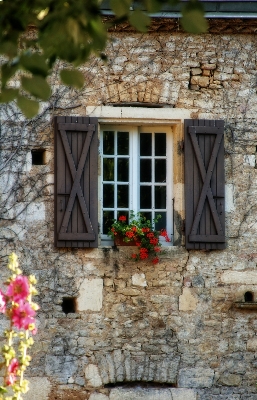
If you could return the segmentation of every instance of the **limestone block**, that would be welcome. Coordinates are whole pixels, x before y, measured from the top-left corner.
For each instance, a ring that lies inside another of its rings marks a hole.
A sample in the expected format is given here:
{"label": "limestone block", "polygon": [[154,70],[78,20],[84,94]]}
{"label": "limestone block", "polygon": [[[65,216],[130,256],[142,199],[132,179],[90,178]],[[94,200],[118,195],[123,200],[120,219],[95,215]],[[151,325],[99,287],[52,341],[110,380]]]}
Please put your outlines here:
{"label": "limestone block", "polygon": [[244,162],[243,164],[247,166],[247,165],[253,167],[255,167],[255,161],[256,163],[255,155],[244,155]]}
{"label": "limestone block", "polygon": [[221,276],[221,281],[226,284],[245,284],[252,285],[257,284],[257,271],[251,271],[247,270],[249,271],[242,271],[244,272],[238,271],[225,271]]}
{"label": "limestone block", "polygon": [[248,351],[252,351],[256,352],[257,348],[257,338],[251,338],[253,339],[249,339],[247,342],[247,349]]}
{"label": "limestone block", "polygon": [[78,311],[85,311],[89,310],[94,311],[100,311],[102,307],[103,295],[102,293],[103,289],[103,279],[99,278],[95,278],[90,280],[85,278],[80,287],[79,294],[79,295],[77,299],[77,307]]}
{"label": "limestone block", "polygon": [[26,400],[47,400],[51,390],[51,385],[48,379],[46,378],[41,377],[35,378],[37,377],[31,377],[33,378],[28,378],[29,382],[29,389],[31,389],[27,393],[22,395],[22,397]]}
{"label": "limestone block", "polygon": [[191,69],[191,73],[194,77],[194,75],[201,75],[202,73],[202,69],[200,68],[193,68]]}
{"label": "limestone block", "polygon": [[178,387],[187,388],[198,388],[211,387],[213,382],[214,374],[214,370],[213,370],[209,368],[186,368],[180,370],[178,376]]}
{"label": "limestone block", "polygon": [[132,276],[132,285],[137,286],[143,286],[141,287],[147,286],[147,283],[145,279],[145,274],[143,273],[137,273]]}
{"label": "limestone block", "polygon": [[195,296],[193,288],[185,287],[184,286],[182,295],[179,296],[179,310],[182,311],[192,311],[196,309],[197,303],[197,299]]}
{"label": "limestone block", "polygon": [[118,290],[117,292],[126,296],[135,296],[140,295],[140,291],[136,289],[130,288],[125,288],[121,290]]}
{"label": "limestone block", "polygon": [[196,398],[197,395],[195,391],[191,389],[173,388],[169,390],[172,392],[172,400],[196,400],[197,396]]}
{"label": "limestone block", "polygon": [[99,373],[98,368],[97,366],[93,364],[90,364],[86,366],[85,371],[85,377],[89,386],[98,387],[102,386],[102,380]]}
{"label": "limestone block", "polygon": [[[23,220],[27,222],[27,223],[32,222],[45,220],[45,205],[44,203],[40,203],[32,202],[34,203],[30,203],[25,209],[26,204],[24,204],[20,203],[20,208],[18,204],[17,215],[17,220]],[[25,207],[24,211],[19,214],[19,207],[21,210]]]}
{"label": "limestone block", "polygon": [[236,374],[225,374],[220,377],[219,382],[226,386],[239,386],[241,382],[242,378],[240,375]]}
{"label": "limestone block", "polygon": [[201,67],[202,69],[207,70],[212,70],[216,69],[216,64],[202,64]]}
{"label": "limestone block", "polygon": [[205,69],[205,71],[204,69],[202,75],[205,76],[210,76],[210,70]]}
{"label": "limestone block", "polygon": [[131,389],[115,388],[110,391],[110,400],[143,400],[141,399],[148,400],[172,400],[172,396],[170,390],[168,389],[163,389],[135,388]]}
{"label": "limestone block", "polygon": [[95,392],[91,394],[89,398],[89,400],[109,400],[109,397],[108,396],[101,393],[97,393]]}
{"label": "limestone block", "polygon": [[235,210],[234,197],[234,185],[232,184],[226,184],[225,187],[225,211],[228,212],[232,212]]}
{"label": "limestone block", "polygon": [[210,82],[210,78],[207,76],[193,76],[191,79],[191,84],[193,85],[197,85],[201,87],[208,87],[208,86]]}

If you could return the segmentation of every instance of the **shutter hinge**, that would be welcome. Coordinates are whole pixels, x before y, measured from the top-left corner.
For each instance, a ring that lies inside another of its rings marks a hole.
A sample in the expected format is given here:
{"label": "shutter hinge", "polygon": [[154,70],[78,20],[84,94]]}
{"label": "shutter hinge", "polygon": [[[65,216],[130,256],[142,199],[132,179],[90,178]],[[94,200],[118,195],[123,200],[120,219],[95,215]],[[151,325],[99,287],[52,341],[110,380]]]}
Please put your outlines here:
{"label": "shutter hinge", "polygon": [[178,152],[180,155],[183,151],[184,153],[184,140],[180,141],[178,141]]}
{"label": "shutter hinge", "polygon": [[99,222],[98,225],[98,233],[100,233],[100,227],[101,227]]}
{"label": "shutter hinge", "polygon": [[181,222],[181,231],[184,232],[185,232],[185,220],[184,218]]}

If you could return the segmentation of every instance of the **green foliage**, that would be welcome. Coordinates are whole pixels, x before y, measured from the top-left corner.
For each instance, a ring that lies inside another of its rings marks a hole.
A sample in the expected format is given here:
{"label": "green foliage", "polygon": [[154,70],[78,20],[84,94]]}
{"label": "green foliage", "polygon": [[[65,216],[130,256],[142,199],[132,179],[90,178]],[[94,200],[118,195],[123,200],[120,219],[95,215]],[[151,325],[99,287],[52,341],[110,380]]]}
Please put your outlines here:
{"label": "green foliage", "polygon": [[65,84],[69,86],[73,86],[79,89],[83,87],[84,83],[84,77],[82,73],[80,71],[76,70],[67,69],[63,69],[60,74],[61,79],[63,82]]}
{"label": "green foliage", "polygon": [[[160,11],[163,4],[167,3],[172,5],[185,4],[182,11],[183,17],[181,22],[184,29],[193,33],[205,32],[208,26],[204,16],[204,10],[198,0],[190,0],[183,4],[178,0],[140,0],[136,2],[136,9],[132,9],[133,0],[108,0],[114,15],[112,22],[105,24],[101,16],[101,0],[22,0],[0,0],[0,56],[5,56],[5,61],[1,68],[1,85],[0,102],[8,102],[17,99],[17,104],[29,119],[34,116],[39,108],[37,99],[47,100],[50,94],[50,89],[45,79],[49,76],[56,61],[60,60],[69,65],[61,74],[62,83],[79,88],[83,87],[84,82],[82,74],[75,68],[86,62],[92,53],[104,58],[103,52],[108,39],[108,27],[127,21],[140,32],[146,32],[150,24],[150,18],[148,14]],[[21,81],[21,88],[15,91],[8,86],[9,81],[14,78]],[[28,92],[29,99],[24,95],[23,90]]]}

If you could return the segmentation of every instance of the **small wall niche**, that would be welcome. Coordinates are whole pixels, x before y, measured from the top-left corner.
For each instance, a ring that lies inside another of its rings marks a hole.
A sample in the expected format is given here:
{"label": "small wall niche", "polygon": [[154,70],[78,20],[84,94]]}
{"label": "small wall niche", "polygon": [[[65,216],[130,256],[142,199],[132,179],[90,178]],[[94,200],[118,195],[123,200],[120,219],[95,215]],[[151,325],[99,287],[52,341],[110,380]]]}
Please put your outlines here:
{"label": "small wall niche", "polygon": [[62,311],[66,314],[72,313],[76,313],[77,311],[77,299],[73,297],[64,297],[62,303]]}
{"label": "small wall niche", "polygon": [[246,293],[245,291],[244,298],[245,302],[253,302],[254,300],[254,294],[252,292],[248,291]]}
{"label": "small wall niche", "polygon": [[43,149],[33,149],[31,150],[32,160],[32,165],[44,165],[46,164],[45,159],[45,150]]}

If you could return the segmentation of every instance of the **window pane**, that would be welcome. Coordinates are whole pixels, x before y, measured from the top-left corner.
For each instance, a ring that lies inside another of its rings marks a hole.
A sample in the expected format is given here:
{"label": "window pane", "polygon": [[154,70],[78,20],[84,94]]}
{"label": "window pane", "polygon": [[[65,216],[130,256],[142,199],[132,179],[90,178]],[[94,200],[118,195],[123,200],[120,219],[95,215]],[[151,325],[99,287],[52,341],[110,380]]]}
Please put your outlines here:
{"label": "window pane", "polygon": [[104,131],[103,134],[103,154],[114,154],[114,132],[112,131]]}
{"label": "window pane", "polygon": [[114,159],[112,158],[104,158],[103,161],[103,180],[106,181],[113,181],[114,179]]}
{"label": "window pane", "polygon": [[127,132],[118,132],[117,135],[117,154],[120,155],[129,155],[129,133]]}
{"label": "window pane", "polygon": [[108,184],[104,184],[103,187],[103,207],[109,208],[107,207],[113,208],[114,206],[114,185]]}
{"label": "window pane", "polygon": [[152,180],[152,175],[151,160],[149,159],[141,159],[140,162],[140,182],[151,182]]}
{"label": "window pane", "polygon": [[161,214],[161,218],[156,222],[155,223],[155,229],[159,231],[162,229],[166,229],[167,222],[166,219],[166,212],[156,212],[155,215],[155,220],[159,214],[160,216]]}
{"label": "window pane", "polygon": [[119,158],[117,164],[118,162],[118,170],[117,175],[118,181],[124,182],[128,182],[129,180],[129,159],[127,158]]}
{"label": "window pane", "polygon": [[143,209],[151,209],[152,207],[152,203],[151,186],[140,186],[140,208]]}
{"label": "window pane", "polygon": [[118,185],[117,188],[117,199],[118,207],[121,208],[128,208],[129,204],[129,186],[127,185]]}
{"label": "window pane", "polygon": [[155,182],[162,182],[162,183],[166,182],[166,160],[162,159],[163,160],[157,159],[155,159]]}
{"label": "window pane", "polygon": [[141,133],[140,136],[140,156],[151,156],[152,154],[152,134],[150,133]]}
{"label": "window pane", "polygon": [[164,133],[155,133],[155,156],[166,156],[166,134]]}
{"label": "window pane", "polygon": [[109,230],[110,229],[113,222],[114,216],[114,211],[104,211],[103,214],[103,234],[107,234]]}
{"label": "window pane", "polygon": [[164,186],[155,186],[155,208],[158,209],[165,209],[166,207],[166,187]]}

